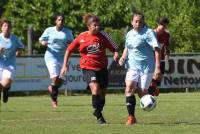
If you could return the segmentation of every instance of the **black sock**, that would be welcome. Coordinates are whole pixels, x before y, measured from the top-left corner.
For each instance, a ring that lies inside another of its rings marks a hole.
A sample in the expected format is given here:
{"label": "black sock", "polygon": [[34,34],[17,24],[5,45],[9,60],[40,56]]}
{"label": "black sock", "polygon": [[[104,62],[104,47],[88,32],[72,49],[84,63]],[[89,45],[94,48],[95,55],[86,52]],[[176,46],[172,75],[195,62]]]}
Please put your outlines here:
{"label": "black sock", "polygon": [[60,87],[52,85],[51,84],[52,89],[52,93],[50,94],[53,101],[57,101],[58,92],[58,88]]}
{"label": "black sock", "polygon": [[94,111],[94,115],[98,118],[102,116],[101,111],[101,105],[100,96],[98,95],[92,95],[92,103]]}
{"label": "black sock", "polygon": [[104,111],[103,110],[105,103],[105,98],[101,98],[100,101],[100,111]]}
{"label": "black sock", "polygon": [[126,97],[126,103],[128,114],[134,116],[135,112],[135,110],[136,100],[134,94],[133,96],[130,96]]}

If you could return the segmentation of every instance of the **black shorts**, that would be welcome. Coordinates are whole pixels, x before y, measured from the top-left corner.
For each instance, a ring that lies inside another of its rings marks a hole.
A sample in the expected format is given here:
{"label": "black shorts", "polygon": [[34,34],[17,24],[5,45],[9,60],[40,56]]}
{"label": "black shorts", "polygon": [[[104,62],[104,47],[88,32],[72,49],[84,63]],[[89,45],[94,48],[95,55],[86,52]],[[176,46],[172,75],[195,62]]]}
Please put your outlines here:
{"label": "black shorts", "polygon": [[83,69],[82,68],[83,74],[84,76],[88,85],[89,85],[90,82],[94,82],[94,81],[98,83],[99,83],[101,89],[102,88],[107,88],[108,84],[108,71],[105,67],[104,69],[102,69],[98,71]]}

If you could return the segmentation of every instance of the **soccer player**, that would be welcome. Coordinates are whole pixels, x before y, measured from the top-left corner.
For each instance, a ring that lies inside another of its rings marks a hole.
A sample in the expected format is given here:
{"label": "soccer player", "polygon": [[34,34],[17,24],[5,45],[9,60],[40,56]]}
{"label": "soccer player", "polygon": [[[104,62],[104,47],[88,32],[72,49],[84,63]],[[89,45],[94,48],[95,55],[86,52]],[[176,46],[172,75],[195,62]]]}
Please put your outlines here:
{"label": "soccer player", "polygon": [[134,94],[136,90],[137,89],[139,93],[139,97],[143,97],[142,96],[147,94],[148,93],[148,89],[152,79],[153,75],[156,78],[160,77],[160,48],[153,30],[149,28],[145,24],[144,17],[143,13],[135,12],[132,17],[132,21],[131,23],[133,27],[133,29],[128,32],[126,36],[125,45],[125,47],[122,55],[119,61],[120,66],[121,65],[125,62],[126,67],[127,71],[125,80],[126,84],[125,92],[126,98],[126,103],[128,114],[129,114],[128,119],[126,123],[127,125],[136,124],[135,111],[136,99]]}
{"label": "soccer player", "polygon": [[52,107],[55,108],[57,107],[58,103],[57,99],[58,95],[58,89],[62,86],[64,77],[60,77],[60,73],[63,63],[63,62],[65,51],[69,43],[70,44],[73,40],[73,36],[71,30],[68,28],[64,27],[64,16],[62,15],[57,15],[56,18],[55,23],[56,25],[52,27],[50,27],[46,29],[45,30],[39,39],[40,44],[47,47],[44,58],[45,60],[46,65],[50,75],[51,81],[50,85],[48,86],[48,90],[50,94],[52,101]]}
{"label": "soccer player", "polygon": [[[167,31],[167,27],[169,23],[169,22],[168,18],[164,17],[162,17],[156,21],[158,25],[154,30],[156,34],[158,42],[160,43],[161,49],[161,64],[160,68],[161,70],[162,76],[164,75],[165,65],[165,60],[168,60],[169,59],[170,51],[170,35],[168,29]],[[148,90],[151,95],[158,96],[159,94],[159,88],[158,90],[157,86],[160,86],[161,82],[162,79],[153,79],[151,84]]]}
{"label": "soccer player", "polygon": [[86,79],[86,81],[89,86],[91,90],[92,96],[92,105],[94,110],[93,114],[97,119],[97,123],[101,124],[105,124],[106,122],[102,114],[103,108],[105,104],[105,97],[106,91],[105,93],[108,83],[108,72],[107,68],[108,62],[106,54],[106,50],[107,48],[114,53],[114,60],[117,61],[118,57],[118,47],[113,45],[114,44],[109,41],[111,41],[109,37],[102,31],[100,31],[100,21],[99,17],[95,15],[90,13],[86,13],[83,17],[83,21],[89,30],[82,33],[71,43],[66,51],[64,59],[64,63],[62,68],[61,75],[64,76],[67,72],[67,70],[68,66],[67,66],[69,58],[72,52],[73,52],[78,48],[79,48],[80,56],[80,66],[83,72],[83,74]]}
{"label": "soccer player", "polygon": [[11,22],[5,18],[0,21],[1,32],[0,35],[0,93],[2,90],[3,94],[3,102],[6,103],[8,102],[9,92],[8,92],[11,87],[12,82],[14,77],[14,75],[16,68],[16,56],[18,56],[21,54],[21,50],[24,48],[24,44],[22,43],[18,37],[11,33],[11,27],[12,29]]}

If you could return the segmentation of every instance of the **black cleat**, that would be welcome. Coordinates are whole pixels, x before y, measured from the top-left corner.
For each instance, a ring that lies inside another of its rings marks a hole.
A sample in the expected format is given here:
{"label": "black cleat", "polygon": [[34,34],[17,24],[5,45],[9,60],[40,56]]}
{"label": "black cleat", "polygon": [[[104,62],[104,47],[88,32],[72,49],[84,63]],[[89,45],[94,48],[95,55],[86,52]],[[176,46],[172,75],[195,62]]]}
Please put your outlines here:
{"label": "black cleat", "polygon": [[8,102],[9,93],[8,90],[3,90],[3,102],[6,103]]}
{"label": "black cleat", "polygon": [[97,123],[100,124],[106,124],[106,122],[103,116],[102,116],[98,118],[97,119]]}

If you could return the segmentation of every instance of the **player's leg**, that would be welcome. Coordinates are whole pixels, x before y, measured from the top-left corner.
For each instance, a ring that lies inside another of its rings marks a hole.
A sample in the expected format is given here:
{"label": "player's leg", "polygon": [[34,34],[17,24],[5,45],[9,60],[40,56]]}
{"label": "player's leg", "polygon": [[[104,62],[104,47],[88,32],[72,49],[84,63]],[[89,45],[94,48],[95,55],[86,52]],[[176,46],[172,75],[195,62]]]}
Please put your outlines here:
{"label": "player's leg", "polygon": [[97,71],[97,78],[98,82],[100,85],[100,99],[101,103],[100,101],[101,106],[101,110],[102,112],[105,104],[106,99],[106,95],[108,83],[109,79],[108,81],[108,70],[107,69],[103,69],[99,71]]}
{"label": "player's leg", "polygon": [[58,101],[57,100],[59,91],[58,89],[62,86],[63,82],[63,79],[59,77],[61,68],[61,64],[57,63],[47,63],[47,67],[50,75],[51,81],[50,85],[48,86],[48,90],[50,94],[52,101],[52,105],[55,109],[57,106]]}
{"label": "player's leg", "polygon": [[[158,87],[162,86],[161,85],[162,78],[158,80],[154,79],[152,79],[152,81],[149,87],[148,92],[150,94],[154,96],[158,96],[160,92],[160,89]],[[165,61],[163,60],[162,59],[160,67],[162,75],[163,76],[164,76],[165,66]]]}
{"label": "player's leg", "polygon": [[140,73],[140,77],[138,85],[141,90],[139,92],[139,94],[138,94],[140,98],[145,95],[148,94],[148,90],[152,80],[153,74],[154,73]]}
{"label": "player's leg", "polygon": [[138,78],[138,72],[133,70],[128,70],[126,74],[125,82],[126,82],[125,94],[126,98],[126,105],[129,117],[128,115],[128,119],[126,123],[127,125],[131,125],[136,123],[135,112],[136,99],[134,94],[136,89]]}
{"label": "player's leg", "polygon": [[14,75],[14,69],[7,68],[3,68],[2,73],[2,77],[0,82],[0,86],[3,93],[3,102],[6,103],[8,102],[9,95],[9,91],[11,86]]}
{"label": "player's leg", "polygon": [[93,114],[97,119],[97,123],[102,124],[106,122],[101,122],[100,118],[102,117],[101,108],[101,103],[100,90],[100,86],[98,82],[97,81],[97,76],[95,71],[91,70],[89,70],[83,69],[83,74],[86,80],[86,81],[90,88],[92,95],[92,100]]}

